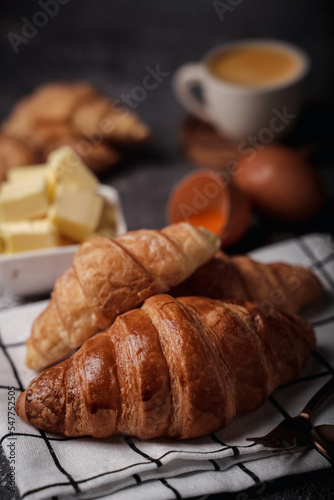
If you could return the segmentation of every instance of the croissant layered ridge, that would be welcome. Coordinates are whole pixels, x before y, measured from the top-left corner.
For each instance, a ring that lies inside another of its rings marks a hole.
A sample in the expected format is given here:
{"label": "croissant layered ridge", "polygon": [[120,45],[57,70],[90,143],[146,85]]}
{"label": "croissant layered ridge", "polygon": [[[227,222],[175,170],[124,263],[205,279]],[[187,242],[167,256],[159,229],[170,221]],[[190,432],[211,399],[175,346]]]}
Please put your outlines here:
{"label": "croissant layered ridge", "polygon": [[141,230],[129,232],[113,240],[101,237],[92,238],[80,246],[74,257],[73,266],[60,276],[56,282],[49,305],[36,320],[33,326],[31,336],[27,342],[27,351],[26,364],[31,368],[39,371],[66,358],[86,340],[99,331],[110,326],[116,316],[139,305],[147,298],[155,294],[165,292],[187,278],[200,266],[211,258],[219,246],[219,239],[208,231],[185,223],[179,223],[168,226],[160,231],[150,230]]}
{"label": "croissant layered ridge", "polygon": [[263,403],[274,389],[296,377],[315,345],[314,333],[310,325],[300,317],[275,310],[270,316],[265,316],[255,304],[241,301],[219,301],[201,297],[187,297],[176,299],[163,293],[147,298],[140,309],[134,309],[118,316],[109,329],[92,337],[70,358],[44,371],[36,377],[18,399],[16,409],[19,416],[36,427],[69,436],[89,435],[100,438],[118,434],[125,434],[144,439],[167,437],[181,439],[202,436],[226,426],[235,415],[254,410]]}
{"label": "croissant layered ridge", "polygon": [[199,268],[186,280],[170,291],[173,296],[196,295],[222,300],[228,299],[247,300],[257,303],[263,311],[269,314],[275,309],[293,313],[298,313],[304,307],[319,299],[324,293],[323,287],[316,275],[308,268],[298,265],[293,265],[282,262],[275,262],[266,264],[258,262],[247,256],[241,255],[231,257],[219,250],[212,259]]}

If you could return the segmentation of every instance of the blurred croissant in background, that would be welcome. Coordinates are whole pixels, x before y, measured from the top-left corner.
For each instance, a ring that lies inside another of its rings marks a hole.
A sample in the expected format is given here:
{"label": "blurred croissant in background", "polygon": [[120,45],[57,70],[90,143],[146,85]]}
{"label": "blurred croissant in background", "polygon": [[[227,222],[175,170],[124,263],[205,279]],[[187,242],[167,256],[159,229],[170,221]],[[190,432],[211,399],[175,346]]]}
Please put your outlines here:
{"label": "blurred croissant in background", "polygon": [[148,128],[135,114],[124,108],[117,107],[94,88],[84,82],[75,83],[49,83],[38,88],[29,96],[19,101],[7,119],[3,124],[0,136],[0,181],[5,180],[7,170],[14,166],[44,162],[51,151],[62,145],[70,145],[95,173],[101,173],[119,162],[125,148],[138,146],[147,140],[150,134]]}

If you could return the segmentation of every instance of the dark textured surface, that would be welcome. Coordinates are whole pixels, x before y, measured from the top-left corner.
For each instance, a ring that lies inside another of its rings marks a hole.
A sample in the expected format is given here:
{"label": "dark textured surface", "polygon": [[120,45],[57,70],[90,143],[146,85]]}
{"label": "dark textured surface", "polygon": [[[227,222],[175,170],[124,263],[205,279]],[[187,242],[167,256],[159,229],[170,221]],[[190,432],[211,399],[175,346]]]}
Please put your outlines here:
{"label": "dark textured surface", "polygon": [[[121,101],[135,86],[141,85],[148,65],[170,74],[133,109],[152,127],[153,135],[151,143],[143,151],[125,159],[121,165],[101,180],[115,186],[120,192],[129,229],[161,227],[166,224],[165,205],[173,185],[193,168],[184,160],[178,146],[177,132],[184,113],[173,97],[171,82],[173,72],[184,62],[200,59],[207,50],[220,43],[242,37],[278,37],[297,43],[309,52],[312,60],[312,72],[308,81],[308,106],[295,134],[288,139],[292,145],[316,143],[316,154],[311,158],[325,180],[330,193],[334,194],[332,141],[334,60],[333,55],[333,2],[329,0],[314,2],[310,0],[268,0],[229,2],[235,6],[220,20],[212,1],[187,0],[167,2],[123,0],[97,0],[93,2],[73,0],[59,7],[59,12],[25,44],[19,45],[19,53],[15,53],[9,42],[8,33],[13,32],[20,34],[23,26],[22,16],[32,19],[34,13],[40,9],[36,1],[18,0],[1,4],[1,45],[0,118],[4,118],[18,98],[29,92],[37,85],[50,80],[84,79],[98,86],[113,98]],[[281,481],[236,494],[215,496],[219,498],[276,500],[282,498],[290,500],[331,499],[334,493],[334,483],[329,470]],[[255,224],[241,243],[228,251],[246,251],[261,245],[296,234],[332,230],[333,203],[330,199],[321,214],[308,223],[288,227],[265,221]],[[2,456],[0,467],[1,484],[0,499],[9,500],[13,497],[6,487],[7,464]],[[1,309],[26,301],[3,292],[0,297]]]}

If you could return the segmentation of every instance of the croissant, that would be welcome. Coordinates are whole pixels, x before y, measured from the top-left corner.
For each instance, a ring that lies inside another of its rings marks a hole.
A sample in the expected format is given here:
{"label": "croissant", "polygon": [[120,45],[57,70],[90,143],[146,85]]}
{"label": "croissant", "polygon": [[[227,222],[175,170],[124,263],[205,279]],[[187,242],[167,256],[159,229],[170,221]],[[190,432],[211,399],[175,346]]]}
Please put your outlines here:
{"label": "croissant", "polygon": [[248,300],[257,303],[265,313],[270,314],[275,308],[292,313],[297,313],[305,306],[319,299],[324,292],[323,286],[312,271],[300,265],[290,265],[286,263],[278,262],[264,264],[257,262],[246,256],[239,256],[231,257],[219,250],[213,258],[198,269],[186,280],[169,292],[174,296],[197,295],[221,300],[228,299]]}
{"label": "croissant", "polygon": [[144,439],[166,436],[181,439],[197,437],[213,432],[226,425],[235,415],[253,410],[259,406],[278,385],[288,383],[295,377],[314,348],[315,340],[312,327],[300,317],[275,310],[270,316],[265,316],[257,306],[249,302],[218,301],[201,297],[190,297],[175,299],[168,295],[160,294],[146,299],[141,309],[134,309],[119,316],[110,328],[88,340],[72,357],[44,371],[28,385],[28,389],[19,396],[16,407],[19,416],[36,427],[69,436],[89,435],[102,438],[116,434],[125,434]]}
{"label": "croissant", "polygon": [[36,320],[33,326],[31,336],[27,342],[27,350],[26,365],[36,370],[40,370],[63,359],[68,356],[87,339],[99,331],[110,326],[117,315],[140,305],[144,299],[154,294],[165,292],[191,275],[195,269],[211,258],[219,246],[219,239],[208,231],[185,223],[178,223],[167,227],[161,231],[147,230],[132,231],[113,240],[101,237],[92,238],[83,244],[75,254],[72,267],[65,272],[56,282],[49,305]]}

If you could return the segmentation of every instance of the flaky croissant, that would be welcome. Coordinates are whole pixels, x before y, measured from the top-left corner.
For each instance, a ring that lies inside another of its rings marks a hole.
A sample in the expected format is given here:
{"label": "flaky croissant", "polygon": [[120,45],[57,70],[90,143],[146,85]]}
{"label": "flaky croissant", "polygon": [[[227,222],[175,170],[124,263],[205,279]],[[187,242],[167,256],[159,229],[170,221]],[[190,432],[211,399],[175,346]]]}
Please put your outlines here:
{"label": "flaky croissant", "polygon": [[18,102],[11,113],[1,127],[4,133],[20,145],[15,147],[15,151],[30,148],[29,157],[34,156],[30,162],[17,162],[15,157],[7,146],[7,139],[5,146],[0,139],[0,153],[5,162],[13,166],[44,162],[52,151],[58,147],[66,145],[71,146],[90,168],[97,173],[101,173],[117,164],[127,148],[139,146],[148,140],[150,136],[150,129],[129,109],[117,106],[89,84],[82,82],[51,82],[36,88],[33,93]]}
{"label": "flaky croissant", "polygon": [[132,231],[113,240],[101,237],[94,238],[84,243],[75,254],[72,267],[57,280],[49,305],[34,323],[31,336],[27,342],[27,351],[26,364],[31,368],[40,370],[63,359],[68,356],[87,339],[99,331],[108,327],[119,314],[138,306],[149,296],[167,291],[191,275],[195,269],[211,258],[219,246],[219,240],[209,231],[184,223],[178,223],[167,227],[161,231],[147,230]]}
{"label": "flaky croissant", "polygon": [[142,307],[120,315],[109,329],[91,338],[69,359],[42,372],[19,397],[16,407],[17,414],[31,424],[42,429],[71,436],[91,435],[100,438],[123,433],[145,439],[164,436],[181,439],[201,436],[225,426],[235,415],[253,410],[259,406],[278,385],[290,382],[297,374],[314,348],[315,340],[312,327],[300,317],[277,311],[266,317],[255,304],[247,302],[227,302],[198,297],[190,297],[175,299],[168,295],[158,295],[147,298]]}
{"label": "flaky croissant", "polygon": [[227,299],[248,300],[256,303],[263,311],[270,313],[275,308],[292,313],[297,313],[305,306],[319,299],[324,292],[322,285],[313,272],[309,269],[299,265],[291,265],[286,263],[278,262],[263,264],[243,255],[231,257],[219,250],[213,258],[198,269],[189,278],[169,292],[174,296],[197,295],[222,300]]}

